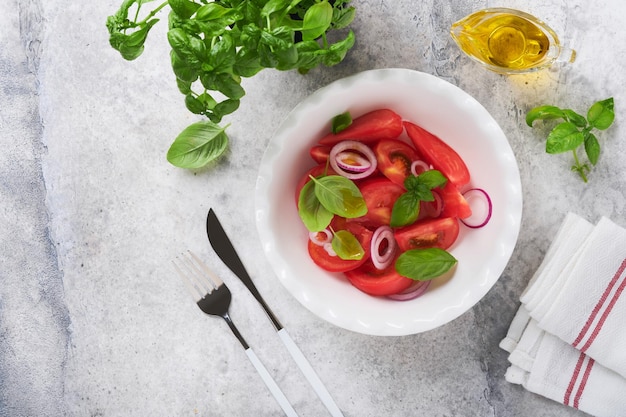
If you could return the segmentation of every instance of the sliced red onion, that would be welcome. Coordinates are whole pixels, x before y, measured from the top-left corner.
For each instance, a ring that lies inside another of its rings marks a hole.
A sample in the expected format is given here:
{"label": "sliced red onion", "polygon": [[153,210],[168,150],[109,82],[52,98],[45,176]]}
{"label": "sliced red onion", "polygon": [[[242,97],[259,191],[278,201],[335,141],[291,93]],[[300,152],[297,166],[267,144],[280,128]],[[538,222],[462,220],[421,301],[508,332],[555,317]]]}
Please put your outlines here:
{"label": "sliced red onion", "polygon": [[[359,173],[367,171],[370,167],[371,163],[368,159],[364,157],[359,153],[351,151],[343,151],[338,153],[336,157],[337,165],[343,170],[347,172]],[[356,163],[355,165],[345,161],[351,161]]]}
{"label": "sliced red onion", "polygon": [[[366,145],[364,143],[352,140],[348,140],[337,143],[331,150],[329,156],[330,165],[338,174],[353,180],[364,178],[373,173],[377,167],[377,160],[373,151]],[[362,158],[361,161],[366,161],[368,165],[365,168],[357,166],[347,164],[342,161],[341,156],[345,156],[347,152],[359,154]]]}
{"label": "sliced red onion", "polygon": [[[371,259],[374,266],[380,270],[386,269],[392,263],[395,258],[395,254],[397,246],[392,229],[387,225],[379,227],[374,231],[371,242]],[[384,249],[383,253],[381,253],[381,246],[387,241],[386,247]]]}
{"label": "sliced red onion", "polygon": [[315,244],[321,246],[332,241],[332,236],[333,238],[332,232],[328,229],[324,229],[324,230],[317,232],[309,232],[309,239]]}
{"label": "sliced red onion", "polygon": [[473,228],[480,228],[486,225],[490,220],[492,213],[492,202],[487,192],[479,188],[473,188],[464,192],[463,195],[471,208],[472,212],[471,216],[460,220],[468,227]]}
{"label": "sliced red onion", "polygon": [[416,298],[424,294],[429,287],[431,282],[430,279],[426,281],[416,281],[411,284],[407,289],[397,294],[386,296],[389,298],[394,300],[403,301],[411,300]]}
{"label": "sliced red onion", "polygon": [[332,244],[329,242],[324,244],[323,243],[323,247],[330,256],[338,256],[332,247]]}
{"label": "sliced red onion", "polygon": [[432,167],[422,160],[417,160],[412,162],[411,167],[411,173],[416,176],[424,172],[432,169]]}

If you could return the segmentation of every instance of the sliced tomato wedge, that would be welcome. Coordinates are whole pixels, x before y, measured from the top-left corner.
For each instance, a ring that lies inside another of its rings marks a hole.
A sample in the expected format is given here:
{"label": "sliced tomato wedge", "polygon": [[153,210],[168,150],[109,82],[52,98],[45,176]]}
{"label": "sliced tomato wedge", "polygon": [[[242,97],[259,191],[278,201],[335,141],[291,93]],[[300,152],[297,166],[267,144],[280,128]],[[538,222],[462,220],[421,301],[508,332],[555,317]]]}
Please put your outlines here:
{"label": "sliced tomato wedge", "polygon": [[358,218],[357,221],[364,223],[367,227],[375,228],[382,225],[389,225],[393,206],[398,197],[405,192],[404,188],[385,177],[376,177],[378,178],[368,179],[358,184],[358,186],[364,198],[368,211],[364,216]]}
{"label": "sliced tomato wedge", "polygon": [[330,152],[331,148],[330,146],[322,145],[318,145],[311,147],[309,153],[311,157],[316,163],[321,164],[325,164],[329,157]]}
{"label": "sliced tomato wedge", "polygon": [[378,141],[373,149],[377,157],[378,167],[382,174],[398,185],[404,186],[404,181],[411,173],[411,164],[415,161],[419,160],[420,156],[414,148],[405,142],[395,139],[387,139]]}
{"label": "sliced tomato wedge", "polygon": [[432,192],[438,192],[443,201],[443,205],[441,217],[457,217],[463,219],[471,216],[472,212],[470,205],[465,198],[456,187],[451,183],[447,183],[443,188],[439,188]]}
{"label": "sliced tomato wedge", "polygon": [[318,142],[322,145],[333,145],[341,141],[349,139],[356,140],[368,143],[383,139],[396,139],[403,131],[402,118],[390,109],[378,109],[365,114],[354,119],[351,125],[337,134],[329,133]]}
{"label": "sliced tomato wedge", "polygon": [[438,137],[418,126],[410,122],[405,121],[404,126],[410,139],[418,151],[431,166],[443,173],[449,181],[458,187],[465,185],[470,182],[470,174],[466,165],[458,153]]}
{"label": "sliced tomato wedge", "polygon": [[370,257],[370,249],[373,232],[358,223],[350,222],[345,222],[345,218],[338,222],[334,222],[331,226],[334,231],[342,230],[346,230],[352,233],[359,241],[365,252],[363,258],[359,260],[346,260],[334,255],[330,255],[323,246],[316,244],[309,239],[308,244],[308,252],[315,264],[324,269],[331,272],[345,272],[357,268],[365,263]]}
{"label": "sliced tomato wedge", "polygon": [[378,296],[385,296],[399,293],[407,289],[414,281],[399,274],[395,268],[395,262],[391,264],[388,268],[381,270],[377,269],[369,259],[360,267],[346,272],[345,275],[352,285],[367,294]]}
{"label": "sliced tomato wedge", "polygon": [[446,250],[454,243],[458,236],[460,230],[457,218],[440,218],[421,221],[405,227],[395,230],[394,236],[399,248],[403,251],[414,249],[438,248]]}

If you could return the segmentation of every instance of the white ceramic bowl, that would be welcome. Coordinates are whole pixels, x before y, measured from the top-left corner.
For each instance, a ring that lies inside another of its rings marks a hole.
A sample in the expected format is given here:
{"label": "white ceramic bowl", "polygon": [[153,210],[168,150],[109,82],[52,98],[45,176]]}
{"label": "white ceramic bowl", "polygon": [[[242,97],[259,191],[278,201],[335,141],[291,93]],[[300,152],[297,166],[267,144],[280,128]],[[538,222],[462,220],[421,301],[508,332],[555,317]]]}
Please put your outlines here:
{"label": "white ceramic bowl", "polygon": [[[498,124],[476,100],[457,87],[434,76],[407,69],[383,69],[363,72],[337,81],[315,92],[297,106],[280,126],[271,140],[261,163],[256,189],[256,223],[265,254],[281,282],[298,301],[316,315],[340,327],[364,334],[392,336],[414,334],[432,329],[455,319],[476,304],[497,281],[508,262],[517,241],[522,213],[522,196],[518,166],[507,139]],[[471,185],[486,190],[493,201],[493,212],[490,222],[482,229],[471,229],[461,226],[459,238],[450,251],[459,261],[452,277],[446,280],[435,280],[425,295],[410,301],[398,301],[366,295],[355,288],[340,274],[328,273],[316,266],[309,257],[307,249],[308,232],[301,222],[295,204],[295,187],[302,175],[315,164],[309,157],[308,149],[330,129],[330,121],[333,116],[349,110],[354,118],[377,108],[390,108],[407,120],[419,125],[443,139],[459,153],[466,163],[472,176]]]}

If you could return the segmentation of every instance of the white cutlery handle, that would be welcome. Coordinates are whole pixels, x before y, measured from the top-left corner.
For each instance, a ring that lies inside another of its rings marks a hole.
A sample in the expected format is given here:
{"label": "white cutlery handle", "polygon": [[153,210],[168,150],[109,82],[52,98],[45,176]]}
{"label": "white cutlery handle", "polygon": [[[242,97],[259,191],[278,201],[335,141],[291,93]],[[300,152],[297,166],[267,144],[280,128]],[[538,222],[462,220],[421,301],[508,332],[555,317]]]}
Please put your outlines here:
{"label": "white cutlery handle", "polygon": [[343,414],[318,376],[306,358],[284,328],[278,331],[280,338],[299,367],[327,409],[333,417],[343,417]]}
{"label": "white cutlery handle", "polygon": [[245,351],[250,361],[254,366],[268,388],[285,413],[289,417],[298,417],[298,415],[291,405],[288,400],[274,380],[260,360],[258,358],[252,349],[248,347]]}

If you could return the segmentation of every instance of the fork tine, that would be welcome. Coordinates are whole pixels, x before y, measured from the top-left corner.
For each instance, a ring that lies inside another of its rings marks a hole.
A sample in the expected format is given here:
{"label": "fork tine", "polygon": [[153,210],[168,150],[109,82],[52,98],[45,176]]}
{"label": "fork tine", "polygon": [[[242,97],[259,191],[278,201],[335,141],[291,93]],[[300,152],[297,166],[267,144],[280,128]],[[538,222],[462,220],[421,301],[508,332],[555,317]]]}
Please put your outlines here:
{"label": "fork tine", "polygon": [[203,279],[204,282],[209,283],[209,279],[214,289],[222,285],[223,285],[223,281],[211,270],[209,268],[204,262],[202,262],[200,258],[191,251],[189,249],[188,252],[191,257],[195,262],[193,263],[194,267]]}

